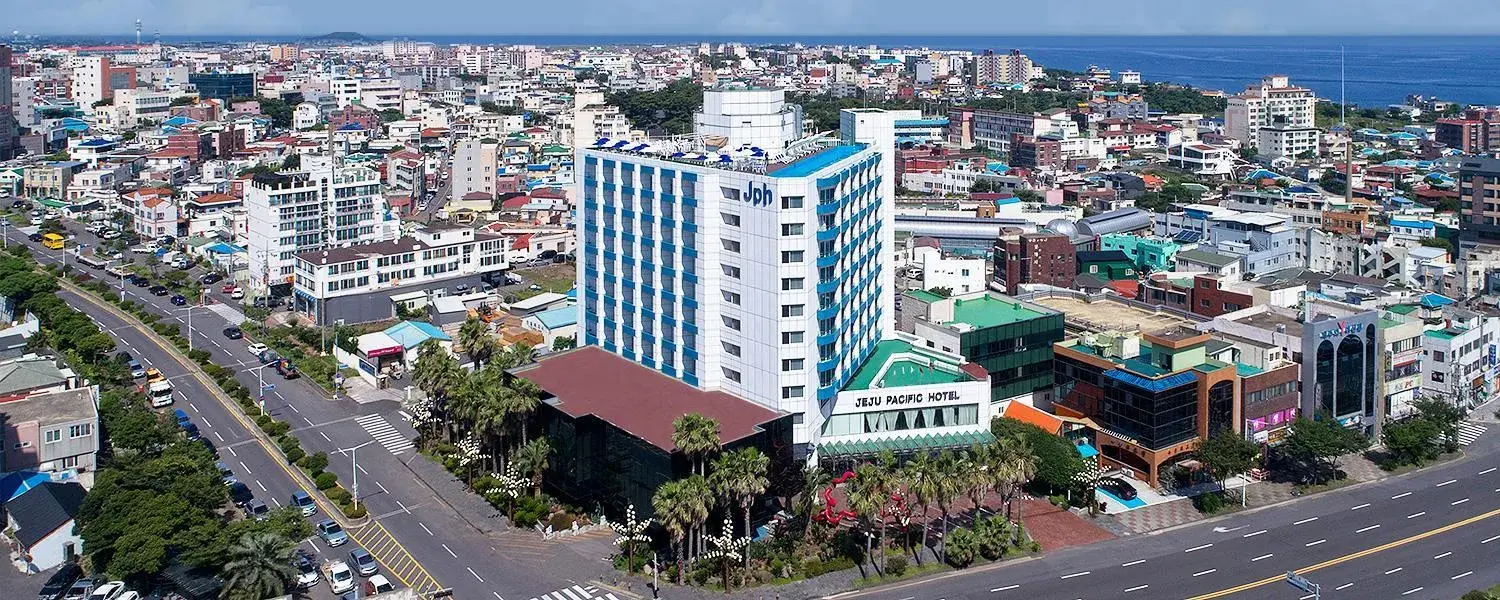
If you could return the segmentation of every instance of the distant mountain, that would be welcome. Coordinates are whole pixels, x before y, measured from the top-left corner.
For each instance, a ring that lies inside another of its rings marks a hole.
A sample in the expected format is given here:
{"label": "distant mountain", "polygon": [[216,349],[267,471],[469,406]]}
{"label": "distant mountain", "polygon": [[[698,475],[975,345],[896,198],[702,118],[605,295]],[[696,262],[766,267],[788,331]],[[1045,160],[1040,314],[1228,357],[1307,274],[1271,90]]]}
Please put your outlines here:
{"label": "distant mountain", "polygon": [[356,32],[335,32],[315,37],[307,38],[307,41],[326,41],[349,42],[357,42],[368,41],[371,39]]}

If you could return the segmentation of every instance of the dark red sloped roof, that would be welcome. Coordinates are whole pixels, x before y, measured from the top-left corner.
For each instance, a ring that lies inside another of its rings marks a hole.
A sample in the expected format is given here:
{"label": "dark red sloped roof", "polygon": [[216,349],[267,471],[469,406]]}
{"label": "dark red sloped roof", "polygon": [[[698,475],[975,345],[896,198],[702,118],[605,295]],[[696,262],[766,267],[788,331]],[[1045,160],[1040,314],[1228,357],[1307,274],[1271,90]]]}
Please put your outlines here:
{"label": "dark red sloped roof", "polygon": [[595,346],[586,347],[545,357],[535,364],[515,371],[515,375],[531,381],[554,399],[551,404],[573,418],[592,415],[665,451],[672,452],[673,421],[684,414],[694,413],[713,418],[720,424],[721,442],[729,444],[757,433],[763,425],[783,416],[778,412],[726,393],[704,391]]}

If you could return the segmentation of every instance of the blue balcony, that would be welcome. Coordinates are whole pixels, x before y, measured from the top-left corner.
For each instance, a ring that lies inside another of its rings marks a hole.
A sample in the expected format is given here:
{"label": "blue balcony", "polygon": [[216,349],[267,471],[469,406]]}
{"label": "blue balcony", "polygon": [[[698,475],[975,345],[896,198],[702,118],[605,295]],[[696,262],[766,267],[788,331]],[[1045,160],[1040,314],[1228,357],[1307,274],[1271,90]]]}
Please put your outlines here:
{"label": "blue balcony", "polygon": [[816,240],[821,242],[826,241],[832,241],[837,239],[843,227],[834,227],[836,228],[825,230],[819,230],[816,234]]}
{"label": "blue balcony", "polygon": [[816,267],[823,268],[835,266],[838,262],[840,257],[840,252],[818,257],[816,261]]}
{"label": "blue balcony", "polygon": [[831,319],[837,316],[837,315],[841,306],[836,305],[816,311],[816,315],[819,320]]}
{"label": "blue balcony", "polygon": [[826,293],[833,293],[837,291],[839,286],[840,280],[831,280],[833,281],[819,282],[816,287],[816,291],[821,294]]}
{"label": "blue balcony", "polygon": [[827,334],[819,335],[816,340],[818,345],[822,346],[823,345],[833,344],[837,341],[839,333],[835,331]]}

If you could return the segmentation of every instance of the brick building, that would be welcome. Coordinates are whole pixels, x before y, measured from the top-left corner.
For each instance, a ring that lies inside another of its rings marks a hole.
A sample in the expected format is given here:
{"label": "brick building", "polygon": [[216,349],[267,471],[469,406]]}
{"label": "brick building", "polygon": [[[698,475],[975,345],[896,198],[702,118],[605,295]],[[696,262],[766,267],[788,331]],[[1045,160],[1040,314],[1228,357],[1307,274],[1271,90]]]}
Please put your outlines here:
{"label": "brick building", "polygon": [[1043,284],[1066,288],[1072,287],[1073,280],[1077,272],[1076,249],[1070,238],[1062,234],[1038,232],[1001,237],[993,248],[994,281],[1002,286],[1008,294],[1017,294],[1021,284]]}

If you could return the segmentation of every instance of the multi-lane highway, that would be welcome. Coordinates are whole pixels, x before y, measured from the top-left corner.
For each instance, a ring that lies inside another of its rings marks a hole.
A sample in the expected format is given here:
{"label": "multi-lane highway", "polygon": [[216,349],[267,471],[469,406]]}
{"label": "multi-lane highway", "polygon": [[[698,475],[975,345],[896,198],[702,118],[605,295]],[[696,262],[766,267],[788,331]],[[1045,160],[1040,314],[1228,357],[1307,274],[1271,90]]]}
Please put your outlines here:
{"label": "multi-lane highway", "polygon": [[[392,579],[422,590],[453,588],[455,598],[523,599],[578,585],[608,570],[607,563],[578,554],[565,544],[542,544],[533,533],[516,532],[500,535],[480,531],[470,522],[495,518],[495,512],[461,514],[444,498],[466,493],[456,480],[422,481],[406,463],[422,459],[409,444],[411,430],[401,421],[395,401],[360,403],[345,397],[333,398],[307,379],[283,380],[273,372],[253,373],[259,362],[246,348],[252,340],[230,340],[221,331],[232,324],[217,311],[193,309],[193,347],[210,351],[214,363],[238,370],[239,381],[254,391],[258,374],[277,386],[265,394],[267,412],[289,423],[308,452],[326,451],[332,460],[329,469],[349,488],[357,468],[360,494],[371,515],[366,524],[352,528],[353,543],[369,549]],[[187,411],[239,478],[270,505],[284,504],[298,484],[275,450],[254,438],[251,422],[207,380],[193,374],[192,365],[174,356],[124,313],[93,297],[64,292],[62,298],[95,318],[132,356],[167,373],[180,394],[176,405]],[[186,329],[187,311],[141,288],[125,286],[125,296]],[[345,557],[352,545],[331,550],[315,539],[303,547],[321,558]],[[43,264],[70,261],[65,251],[53,251],[28,243]],[[357,467],[340,450],[375,441],[359,451]],[[108,280],[101,270],[90,273]]]}

